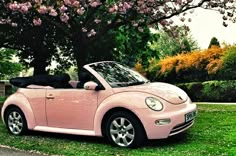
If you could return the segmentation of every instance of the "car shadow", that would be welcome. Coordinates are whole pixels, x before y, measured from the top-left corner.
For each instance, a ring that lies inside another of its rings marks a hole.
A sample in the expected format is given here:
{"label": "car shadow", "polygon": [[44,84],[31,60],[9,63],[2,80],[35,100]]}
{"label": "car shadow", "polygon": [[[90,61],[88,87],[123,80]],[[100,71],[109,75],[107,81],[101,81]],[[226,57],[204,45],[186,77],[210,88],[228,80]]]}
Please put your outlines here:
{"label": "car shadow", "polygon": [[143,146],[148,147],[162,147],[174,145],[179,144],[185,144],[193,141],[190,139],[192,138],[188,132],[183,132],[181,133],[176,135],[163,139],[150,140],[146,141],[145,145]]}
{"label": "car shadow", "polygon": [[[101,144],[112,146],[104,137],[85,136],[79,135],[62,134],[56,133],[43,132],[33,131],[29,131],[28,136],[48,138],[58,139],[72,141],[77,141],[82,143],[86,143]],[[160,148],[170,146],[178,144],[184,144],[189,143],[193,141],[191,136],[192,135],[187,132],[183,132],[177,135],[173,136],[172,136],[168,138],[164,139],[148,140],[144,142],[144,144],[139,148],[154,148],[152,147]]]}

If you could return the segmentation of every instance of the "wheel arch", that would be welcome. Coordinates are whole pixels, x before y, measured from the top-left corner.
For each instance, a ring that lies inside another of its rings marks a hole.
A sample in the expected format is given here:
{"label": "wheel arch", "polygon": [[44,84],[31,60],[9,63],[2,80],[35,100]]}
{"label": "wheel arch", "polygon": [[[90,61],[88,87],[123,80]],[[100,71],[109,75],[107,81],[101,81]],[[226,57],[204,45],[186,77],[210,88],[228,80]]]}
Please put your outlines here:
{"label": "wheel arch", "polygon": [[121,111],[129,113],[136,118],[139,123],[142,127],[144,132],[145,132],[145,137],[147,136],[146,133],[145,129],[141,121],[137,115],[132,111],[126,108],[122,107],[114,107],[116,108],[112,108],[105,113],[102,119],[101,124],[101,128],[100,126],[102,136],[106,135],[105,134],[105,125],[111,115],[112,114],[116,112]]}
{"label": "wheel arch", "polygon": [[[5,102],[2,108],[2,115],[4,123],[5,125],[5,117],[7,110],[8,110],[13,107],[15,107],[21,110],[25,117],[27,123],[28,129],[32,129],[34,128],[36,124],[34,115],[31,107],[29,102],[25,96],[19,93],[14,93],[17,95],[13,96],[10,96]],[[17,98],[14,97],[17,96]]]}

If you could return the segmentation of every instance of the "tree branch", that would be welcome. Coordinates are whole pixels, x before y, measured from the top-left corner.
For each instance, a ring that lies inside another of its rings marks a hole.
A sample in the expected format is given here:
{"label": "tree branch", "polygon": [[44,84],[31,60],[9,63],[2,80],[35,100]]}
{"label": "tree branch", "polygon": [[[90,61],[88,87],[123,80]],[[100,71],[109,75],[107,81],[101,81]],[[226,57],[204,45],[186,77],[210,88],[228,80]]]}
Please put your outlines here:
{"label": "tree branch", "polygon": [[147,24],[150,25],[151,25],[156,23],[162,20],[171,18],[172,17],[178,15],[191,9],[197,8],[202,6],[205,2],[210,2],[210,0],[203,0],[196,5],[184,8],[183,10],[183,8],[167,16],[163,16],[152,21]]}

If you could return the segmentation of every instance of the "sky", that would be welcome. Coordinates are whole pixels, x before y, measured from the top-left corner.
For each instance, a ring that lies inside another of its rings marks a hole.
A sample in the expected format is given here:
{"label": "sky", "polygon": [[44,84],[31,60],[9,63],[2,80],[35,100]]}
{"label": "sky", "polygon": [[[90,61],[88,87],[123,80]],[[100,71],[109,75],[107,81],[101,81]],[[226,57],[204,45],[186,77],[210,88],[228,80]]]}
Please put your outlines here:
{"label": "sky", "polygon": [[236,24],[231,23],[233,22],[228,22],[228,27],[224,27],[222,24],[223,20],[222,15],[217,12],[209,10],[205,10],[200,8],[199,9],[195,9],[194,13],[188,16],[192,18],[192,22],[185,22],[185,24],[189,26],[193,37],[198,43],[198,46],[202,49],[207,49],[209,44],[212,37],[216,37],[219,41],[221,43],[225,42],[231,44],[232,44],[236,43]]}

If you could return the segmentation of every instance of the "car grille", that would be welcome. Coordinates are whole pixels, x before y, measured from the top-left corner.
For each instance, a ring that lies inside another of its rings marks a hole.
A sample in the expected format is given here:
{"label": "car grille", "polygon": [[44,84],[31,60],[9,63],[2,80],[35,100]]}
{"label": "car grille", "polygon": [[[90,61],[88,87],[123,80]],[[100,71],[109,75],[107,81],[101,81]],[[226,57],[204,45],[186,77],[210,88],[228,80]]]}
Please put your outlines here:
{"label": "car grille", "polygon": [[194,121],[195,120],[191,120],[189,121],[184,123],[176,126],[172,129],[169,135],[170,136],[177,134],[184,130],[185,130],[193,125]]}

